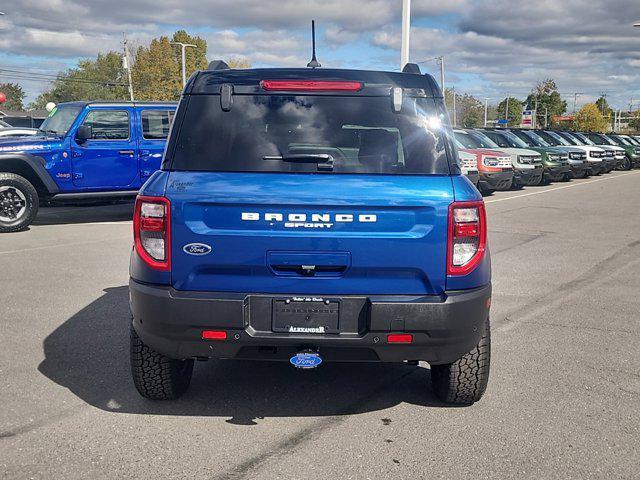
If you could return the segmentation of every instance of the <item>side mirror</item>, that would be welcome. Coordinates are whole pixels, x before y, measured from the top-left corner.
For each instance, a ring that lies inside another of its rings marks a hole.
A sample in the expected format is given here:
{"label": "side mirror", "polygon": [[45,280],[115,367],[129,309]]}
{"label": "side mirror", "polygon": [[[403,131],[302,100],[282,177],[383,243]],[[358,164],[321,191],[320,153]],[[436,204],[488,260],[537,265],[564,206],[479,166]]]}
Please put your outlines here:
{"label": "side mirror", "polygon": [[82,144],[86,142],[88,140],[92,138],[92,127],[89,125],[81,125],[78,129],[76,133],[75,139],[78,144]]}

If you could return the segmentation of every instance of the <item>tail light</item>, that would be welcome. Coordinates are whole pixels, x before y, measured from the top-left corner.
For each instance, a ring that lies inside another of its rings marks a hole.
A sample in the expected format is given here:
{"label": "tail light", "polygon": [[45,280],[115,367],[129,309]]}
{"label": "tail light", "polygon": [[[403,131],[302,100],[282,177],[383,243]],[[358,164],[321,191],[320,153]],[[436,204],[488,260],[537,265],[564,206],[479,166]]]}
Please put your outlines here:
{"label": "tail light", "polygon": [[168,199],[163,197],[157,197],[137,196],[134,213],[134,238],[136,251],[145,263],[155,270],[170,271],[170,203]]}
{"label": "tail light", "polygon": [[471,202],[454,202],[449,206],[447,256],[447,275],[465,275],[472,271],[482,261],[486,248],[486,236],[487,232],[485,207],[483,201],[475,201]]}

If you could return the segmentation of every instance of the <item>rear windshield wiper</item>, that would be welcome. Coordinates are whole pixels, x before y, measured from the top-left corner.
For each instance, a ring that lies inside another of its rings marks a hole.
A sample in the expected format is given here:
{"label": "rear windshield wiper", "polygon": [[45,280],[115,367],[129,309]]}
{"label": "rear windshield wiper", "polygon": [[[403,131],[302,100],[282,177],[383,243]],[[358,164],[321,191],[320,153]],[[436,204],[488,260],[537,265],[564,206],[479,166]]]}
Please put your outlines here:
{"label": "rear windshield wiper", "polygon": [[329,154],[295,153],[297,154],[275,155],[267,155],[263,156],[263,160],[278,160],[286,162],[316,163],[319,170],[333,170],[334,158]]}

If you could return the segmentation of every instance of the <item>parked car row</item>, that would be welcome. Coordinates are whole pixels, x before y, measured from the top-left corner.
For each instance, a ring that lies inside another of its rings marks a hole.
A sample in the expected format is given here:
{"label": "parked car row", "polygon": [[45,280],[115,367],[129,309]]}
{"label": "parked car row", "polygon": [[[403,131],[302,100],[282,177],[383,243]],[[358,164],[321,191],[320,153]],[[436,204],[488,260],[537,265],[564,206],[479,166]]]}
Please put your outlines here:
{"label": "parked car row", "polygon": [[459,152],[461,169],[484,194],[497,190],[505,190],[562,181],[609,173],[615,169],[626,170],[640,166],[640,136],[586,132],[572,132],[537,129],[493,128],[454,129],[455,142]]}

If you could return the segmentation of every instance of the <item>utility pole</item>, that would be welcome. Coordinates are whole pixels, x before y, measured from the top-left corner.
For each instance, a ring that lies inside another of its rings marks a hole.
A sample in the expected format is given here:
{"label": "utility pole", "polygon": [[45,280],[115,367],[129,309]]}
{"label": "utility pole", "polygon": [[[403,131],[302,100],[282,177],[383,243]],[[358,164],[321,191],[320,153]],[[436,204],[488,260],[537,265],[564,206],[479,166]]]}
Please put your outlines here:
{"label": "utility pole", "polygon": [[533,119],[533,127],[534,129],[537,128],[537,124],[538,108],[538,99],[536,96],[534,112],[535,112]]}
{"label": "utility pole", "polygon": [[607,94],[608,93],[604,92],[600,95],[603,99],[603,100],[601,104],[601,113],[604,117],[605,113],[605,106]]}
{"label": "utility pole", "polygon": [[181,52],[182,74],[182,79],[183,89],[186,84],[186,48],[189,47],[193,48],[197,48],[197,45],[183,43],[181,42],[169,42],[173,45],[179,45],[181,48]]}
{"label": "utility pole", "polygon": [[444,88],[445,88],[444,84],[445,80],[444,65],[444,56],[439,56],[437,58],[440,68],[441,89],[442,89],[443,95],[444,97]]}
{"label": "utility pole", "polygon": [[134,99],[134,96],[132,84],[131,69],[131,65],[129,57],[128,48],[128,41],[125,34],[123,32],[123,46],[124,50],[123,63],[123,68],[126,69],[128,77],[128,88],[130,99],[133,103]]}
{"label": "utility pole", "polygon": [[488,126],[487,125],[488,109],[488,97],[485,97],[485,101],[484,116],[484,127]]}
{"label": "utility pole", "polygon": [[457,126],[456,106],[456,97],[455,86],[452,87],[453,99],[453,123],[454,127]]}
{"label": "utility pole", "polygon": [[401,71],[409,61],[410,33],[410,22],[411,0],[403,0],[402,21],[401,55],[400,64],[400,69]]}
{"label": "utility pole", "polygon": [[548,124],[548,107],[545,107],[545,129],[547,128]]}

